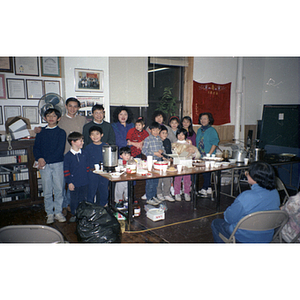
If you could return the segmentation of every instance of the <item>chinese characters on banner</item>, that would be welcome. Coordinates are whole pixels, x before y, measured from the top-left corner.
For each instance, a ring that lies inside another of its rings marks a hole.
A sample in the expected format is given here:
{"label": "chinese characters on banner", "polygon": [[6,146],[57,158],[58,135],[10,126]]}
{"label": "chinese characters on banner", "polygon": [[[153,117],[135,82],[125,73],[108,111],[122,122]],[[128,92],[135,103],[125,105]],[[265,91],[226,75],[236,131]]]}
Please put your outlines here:
{"label": "chinese characters on banner", "polygon": [[221,125],[226,123],[230,123],[230,102],[231,82],[226,84],[204,83],[199,83],[193,80],[193,123],[198,124],[199,114],[205,112],[209,112],[213,115],[214,121],[214,125]]}

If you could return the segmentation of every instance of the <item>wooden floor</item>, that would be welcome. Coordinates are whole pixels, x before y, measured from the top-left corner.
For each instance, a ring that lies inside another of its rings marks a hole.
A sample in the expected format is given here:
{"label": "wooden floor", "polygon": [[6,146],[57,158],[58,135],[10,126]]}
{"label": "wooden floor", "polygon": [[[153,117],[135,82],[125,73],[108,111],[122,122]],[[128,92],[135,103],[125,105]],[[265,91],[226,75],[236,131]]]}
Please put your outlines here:
{"label": "wooden floor", "polygon": [[[222,212],[233,202],[233,198],[221,195],[221,212],[216,214],[216,203],[209,198],[197,198],[197,209],[193,210],[193,203],[184,201],[178,202],[166,202],[168,208],[165,214],[165,220],[154,222],[146,217],[146,213],[144,209],[146,202],[140,199],[145,191],[144,181],[139,181],[135,187],[135,195],[138,200],[142,210],[141,216],[134,219],[129,230],[127,223],[121,222],[124,229],[121,238],[121,243],[212,243],[213,241],[210,225],[213,219],[223,217]],[[0,228],[9,225],[31,225],[33,224],[46,225],[46,216],[43,205],[37,205],[29,207],[23,207],[7,210],[0,211]],[[63,223],[57,221],[49,226],[59,230],[63,235],[66,242],[73,243],[78,243],[78,238],[76,230],[76,223],[69,223],[71,215],[67,214],[67,222]],[[229,185],[221,188],[228,189]]]}

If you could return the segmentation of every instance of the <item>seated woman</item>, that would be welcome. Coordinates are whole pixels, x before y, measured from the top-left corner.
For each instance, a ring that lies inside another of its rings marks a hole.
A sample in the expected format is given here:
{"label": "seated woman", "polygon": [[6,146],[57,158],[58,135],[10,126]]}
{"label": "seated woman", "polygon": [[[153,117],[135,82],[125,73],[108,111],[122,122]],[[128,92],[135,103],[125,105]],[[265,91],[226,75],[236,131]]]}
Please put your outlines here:
{"label": "seated woman", "polygon": [[[226,238],[229,238],[238,222],[244,217],[252,213],[260,211],[279,210],[280,202],[280,198],[275,185],[275,174],[271,165],[258,161],[249,165],[249,171],[245,173],[247,177],[248,182],[251,186],[251,190],[243,191],[235,200],[232,205],[228,207],[224,213],[224,219],[214,219],[211,225],[213,235],[215,243],[222,243],[223,241],[219,236],[219,232],[223,234]],[[274,234],[274,230],[260,231],[254,231],[242,230],[238,229],[235,235],[237,242],[244,243],[270,243]]]}
{"label": "seated woman", "polygon": [[[289,197],[288,201],[286,202],[284,206],[280,208],[285,211],[289,214],[289,219],[287,223],[285,225],[282,230],[282,237],[284,241],[289,243],[293,241],[299,233],[300,231],[300,193],[299,191],[296,195]],[[297,242],[300,242],[300,235],[297,240]]]}

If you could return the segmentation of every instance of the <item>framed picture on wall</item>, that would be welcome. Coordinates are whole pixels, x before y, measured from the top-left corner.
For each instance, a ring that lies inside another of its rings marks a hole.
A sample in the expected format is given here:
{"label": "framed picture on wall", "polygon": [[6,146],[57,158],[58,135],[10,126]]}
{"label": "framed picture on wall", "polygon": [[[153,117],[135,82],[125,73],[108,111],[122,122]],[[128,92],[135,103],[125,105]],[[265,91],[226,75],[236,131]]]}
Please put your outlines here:
{"label": "framed picture on wall", "polygon": [[5,120],[6,120],[11,117],[21,116],[21,106],[4,106]]}
{"label": "framed picture on wall", "polygon": [[13,73],[13,61],[12,57],[0,57],[0,72],[4,72]]}
{"label": "framed picture on wall", "polygon": [[6,80],[7,82],[8,99],[25,99],[25,88],[24,79],[17,79],[7,78]]}
{"label": "framed picture on wall", "polygon": [[28,80],[27,78],[26,82],[27,88],[27,98],[30,99],[40,99],[43,95],[43,84],[42,80]]}
{"label": "framed picture on wall", "polygon": [[38,58],[36,57],[16,57],[14,58],[15,64],[15,74],[18,75],[39,76]]}
{"label": "framed picture on wall", "polygon": [[45,94],[50,93],[55,93],[59,95],[60,95],[60,81],[56,81],[46,80],[44,82],[44,92]]}
{"label": "framed picture on wall", "polygon": [[0,74],[0,99],[6,99],[6,91],[5,80],[5,76],[4,74]]}
{"label": "framed picture on wall", "polygon": [[3,117],[2,106],[0,106],[0,125],[3,125]]}
{"label": "framed picture on wall", "polygon": [[36,106],[23,106],[23,117],[28,118],[31,124],[39,124],[39,118],[38,107]]}
{"label": "framed picture on wall", "polygon": [[53,77],[61,77],[61,61],[60,57],[41,57],[40,62],[41,60],[41,74],[42,76]]}
{"label": "framed picture on wall", "polygon": [[75,91],[80,92],[80,91],[87,92],[103,92],[103,78],[104,72],[101,70],[80,69],[75,69]]}

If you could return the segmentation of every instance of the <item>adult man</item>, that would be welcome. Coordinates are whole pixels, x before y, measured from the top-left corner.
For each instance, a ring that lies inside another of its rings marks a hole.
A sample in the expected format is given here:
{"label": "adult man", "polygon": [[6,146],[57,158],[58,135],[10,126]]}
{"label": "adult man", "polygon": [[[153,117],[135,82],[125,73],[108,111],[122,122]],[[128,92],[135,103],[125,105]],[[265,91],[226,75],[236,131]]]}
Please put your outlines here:
{"label": "adult man", "polygon": [[103,120],[104,118],[104,108],[101,104],[97,104],[92,107],[92,109],[93,121],[90,122],[84,125],[83,129],[84,141],[84,147],[85,147],[92,142],[89,135],[89,129],[93,126],[97,126],[101,128],[103,133],[103,137],[101,139],[102,142],[111,145],[115,145],[115,134],[111,124]]}
{"label": "adult man", "polygon": [[[70,133],[75,132],[82,132],[84,126],[87,122],[86,118],[85,117],[78,114],[78,110],[80,109],[80,103],[78,99],[71,97],[66,100],[66,107],[67,113],[61,117],[61,118],[58,124],[59,127],[65,130],[67,137]],[[66,140],[66,144],[64,154],[66,154],[70,149],[70,145]]]}

